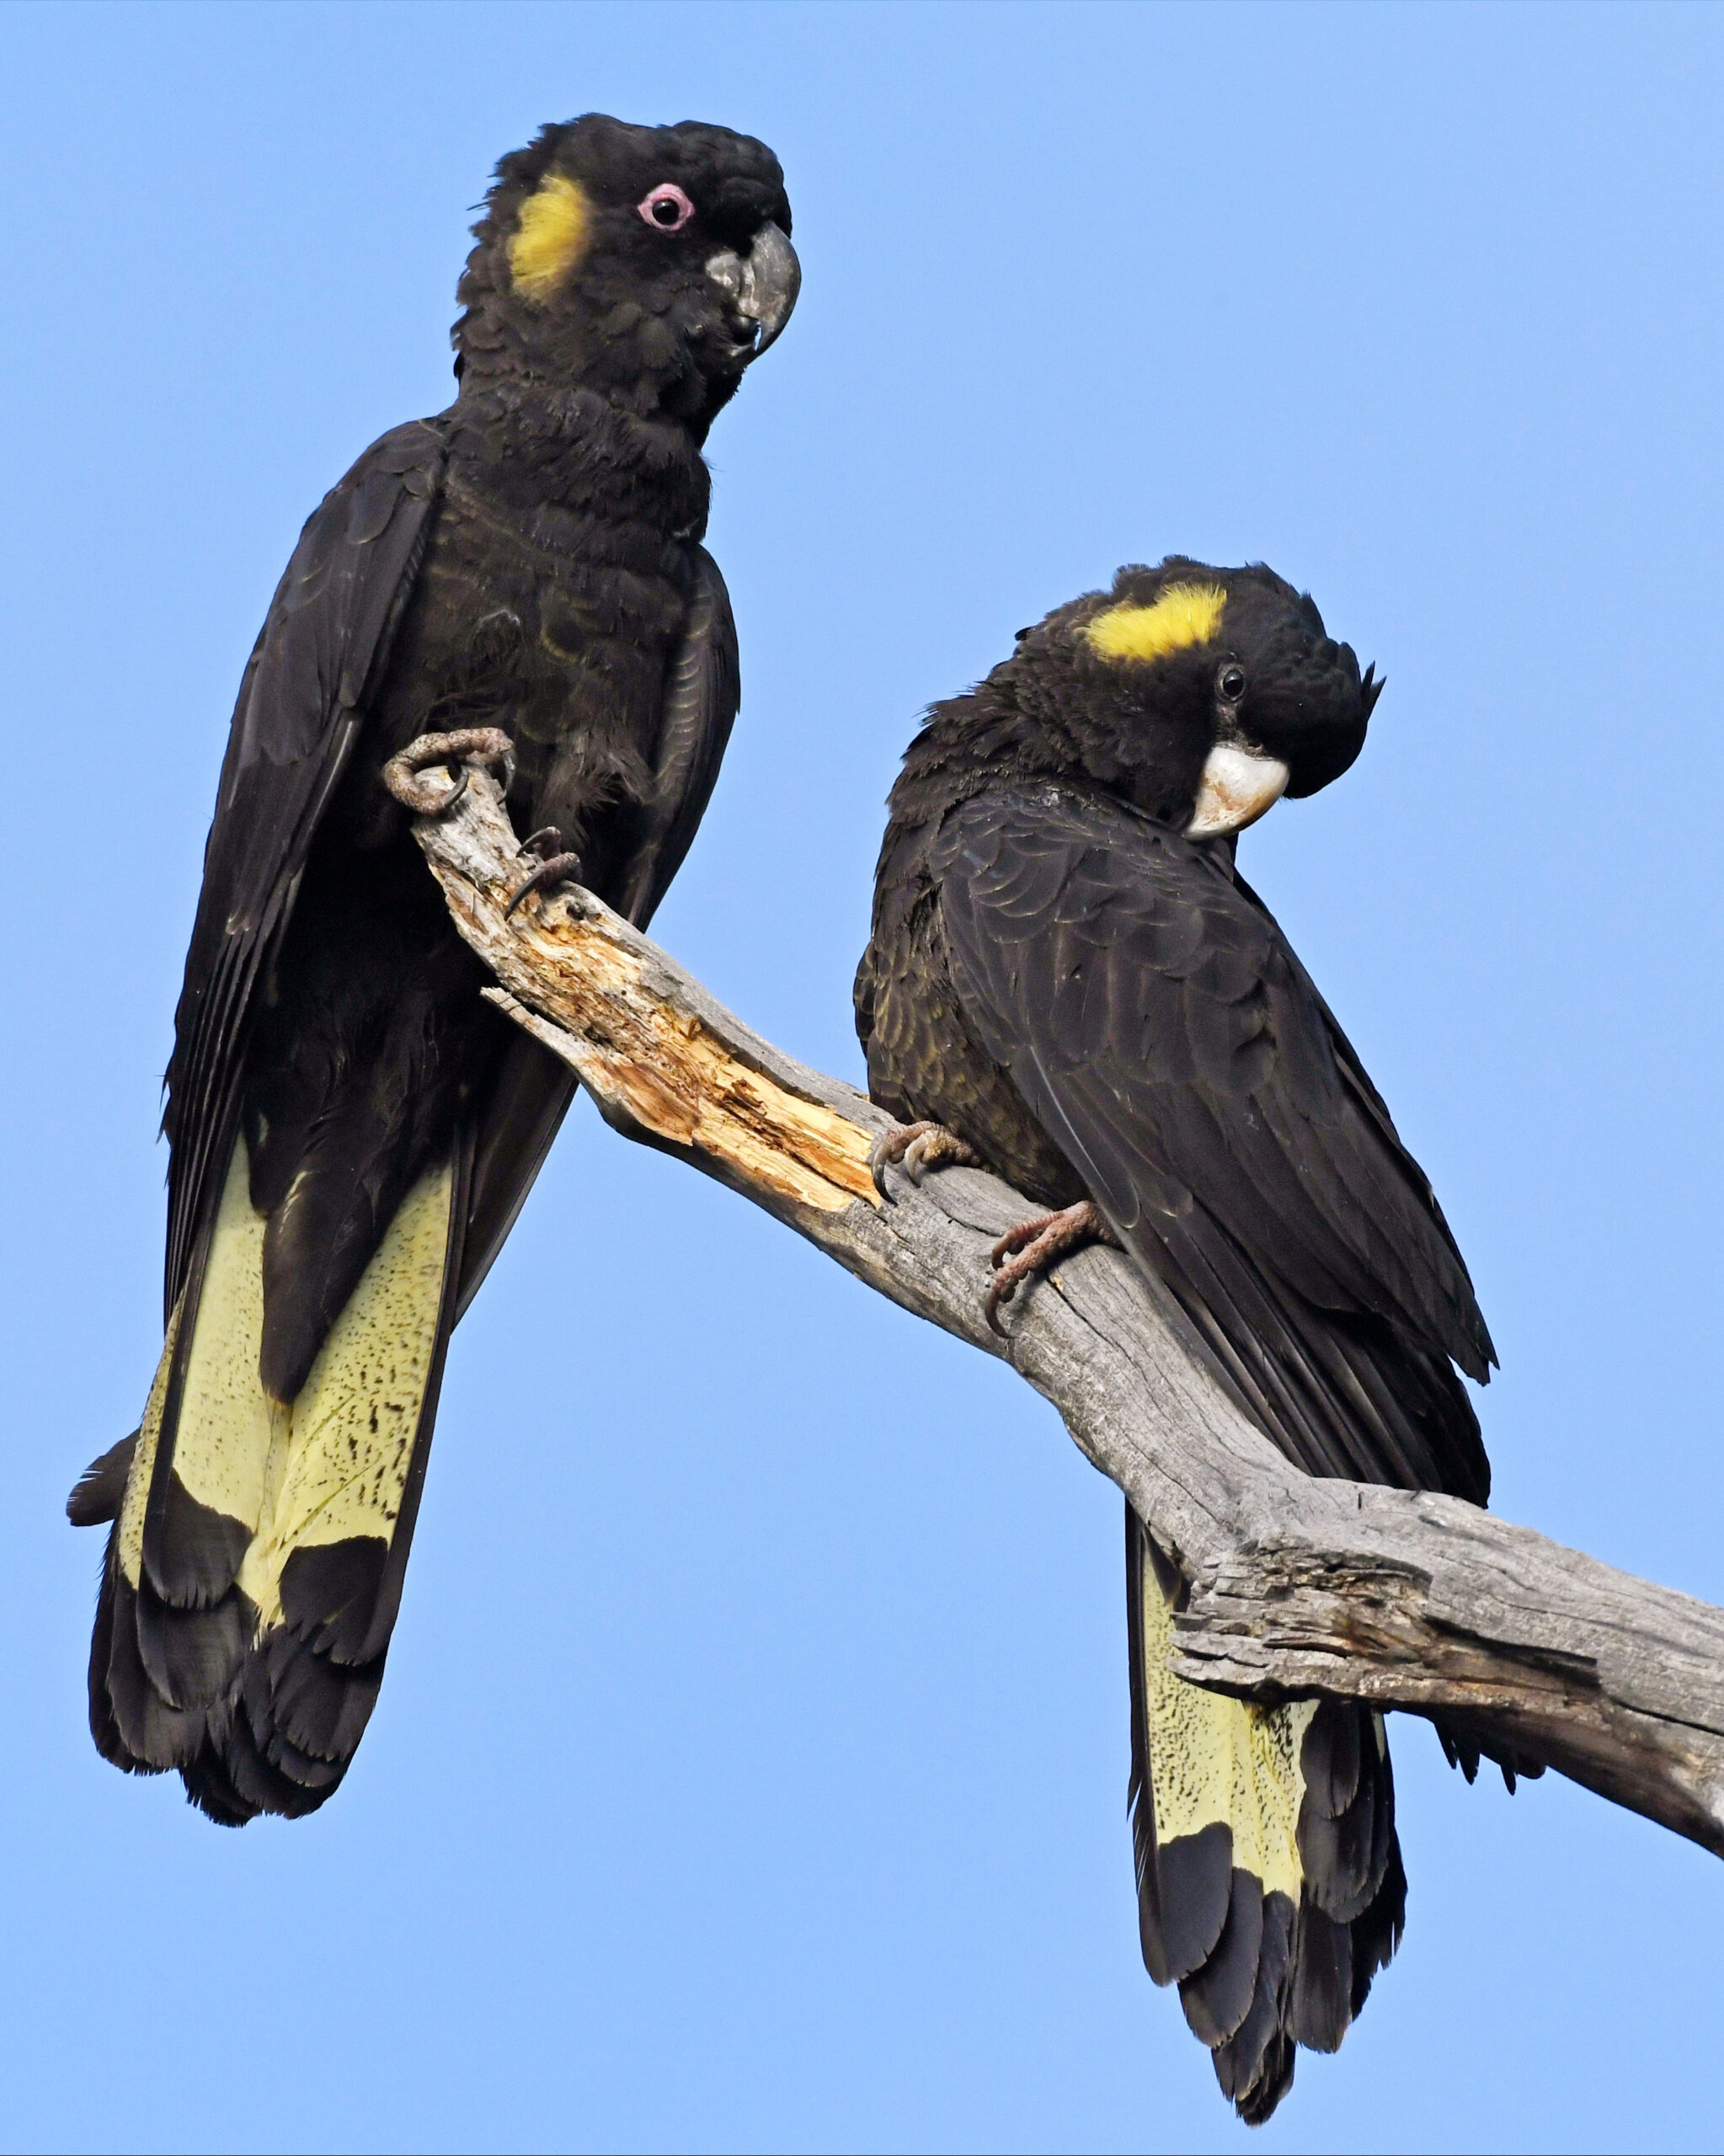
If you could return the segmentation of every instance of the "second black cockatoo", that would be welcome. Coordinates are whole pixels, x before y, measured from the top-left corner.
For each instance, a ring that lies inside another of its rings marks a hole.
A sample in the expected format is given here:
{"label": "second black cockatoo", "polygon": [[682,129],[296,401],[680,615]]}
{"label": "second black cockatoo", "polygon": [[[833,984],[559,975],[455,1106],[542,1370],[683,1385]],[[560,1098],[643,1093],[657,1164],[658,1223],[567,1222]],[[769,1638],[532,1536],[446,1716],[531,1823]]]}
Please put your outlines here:
{"label": "second black cockatoo", "polygon": [[[1359,752],[1380,686],[1297,591],[1263,567],[1224,570],[1177,558],[1054,611],[973,691],[934,707],[894,786],[855,1004],[873,1097],[905,1123],[875,1150],[916,1177],[944,1162],[986,1165],[1046,1209],[1000,1241],[988,1315],[1067,1251],[1096,1236],[1119,1244],[1153,1283],[1171,1321],[1265,1433],[1305,1471],[1486,1500],[1490,1476],[1476,1415],[1454,1368],[1482,1382],[1495,1357],[1467,1273],[1433,1196],[1352,1049],[1270,913],[1236,869],[1236,835],[1284,795],[1310,795],[1345,771]],[[1177,1572],[1126,1505],[1133,1809],[1143,1956],[1158,1983],[1175,1982],[1225,2091],[1248,2121],[1267,2118],[1291,2079],[1296,2044],[1334,2050],[1401,1935],[1405,1890],[1382,1719],[1350,1703],[1255,1709],[1182,1683],[1168,1671]]]}

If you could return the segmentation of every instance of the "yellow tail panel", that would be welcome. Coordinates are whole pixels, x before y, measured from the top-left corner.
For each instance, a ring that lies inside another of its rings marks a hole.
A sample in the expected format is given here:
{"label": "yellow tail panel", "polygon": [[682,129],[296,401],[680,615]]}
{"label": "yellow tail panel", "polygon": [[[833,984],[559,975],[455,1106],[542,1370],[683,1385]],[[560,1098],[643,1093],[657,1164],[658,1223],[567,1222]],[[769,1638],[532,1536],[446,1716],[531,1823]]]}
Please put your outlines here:
{"label": "yellow tail panel", "polygon": [[435,1345],[448,1244],[454,1172],[447,1163],[424,1176],[399,1208],[292,1406],[287,1443],[272,1449],[254,1539],[242,1563],[237,1583],[259,1609],[261,1629],[281,1621],[281,1568],[296,1549],[328,1545],[360,1536],[392,1541],[408,1477]]}
{"label": "yellow tail panel", "polygon": [[115,1548],[121,1572],[135,1593],[141,1583],[144,1519],[184,1302],[183,1294],[173,1309],[129,1468],[125,1492],[115,1527]]}
{"label": "yellow tail panel", "polygon": [[1173,1641],[1172,1612],[1148,1562],[1141,1566],[1143,1682],[1156,1841],[1163,1844],[1220,1822],[1231,1829],[1234,1865],[1259,1878],[1264,1894],[1279,1891],[1298,1904],[1303,1876],[1295,1834],[1303,1787],[1299,1765],[1301,1741],[1316,1709],[1315,1700],[1264,1710],[1204,1690],[1173,1675],[1168,1668]]}
{"label": "yellow tail panel", "polygon": [[290,1411],[268,1396],[259,1378],[263,1322],[263,1247],[267,1217],[250,1203],[248,1151],[243,1136],[237,1137],[207,1258],[173,1444],[173,1471],[190,1497],[255,1531],[261,1513],[271,1450],[285,1438]]}

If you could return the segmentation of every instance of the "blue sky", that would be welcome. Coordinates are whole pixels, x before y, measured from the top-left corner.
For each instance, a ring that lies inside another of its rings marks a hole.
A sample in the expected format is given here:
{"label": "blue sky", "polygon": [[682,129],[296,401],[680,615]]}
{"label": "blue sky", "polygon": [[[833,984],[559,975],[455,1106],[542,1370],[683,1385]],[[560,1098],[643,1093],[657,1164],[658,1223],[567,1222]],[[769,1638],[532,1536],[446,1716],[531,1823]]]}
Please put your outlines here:
{"label": "blue sky", "polygon": [[[553,117],[709,118],[761,134],[784,161],[807,280],[795,323],[715,430],[713,532],[743,636],[745,705],[712,814],[655,931],[717,993],[794,1053],[855,1077],[848,1005],[886,787],[921,707],[983,673],[1046,608],[1164,552],[1273,563],[1390,679],[1365,756],[1342,783],[1254,830],[1242,857],[1363,1053],[1455,1225],[1504,1361],[1481,1405],[1502,1512],[1625,1566],[1724,1601],[1718,1476],[1720,922],[1720,16],[1706,9],[328,6],[6,8],[8,514],[0,531],[14,817],[8,881],[4,1562],[13,1618],[0,1814],[0,2137],[61,2148],[1212,2148],[1244,2144],[1198,2048],[1138,1963],[1124,1801],[1128,1743],[1118,1501],[1013,1375],[896,1311],[725,1193],[576,1113],[454,1351],[383,1700],[346,1787],[313,1821],[229,1834],[97,1761],[83,1726],[83,1663],[99,1549],[59,1514],[76,1471],[136,1421],[159,1343],[159,1083],[221,746],[239,670],[302,518],[367,440],[450,395],[446,335],[468,219],[496,157]],[[1410,1901],[1406,1943],[1337,2059],[1309,2058],[1260,2149],[1714,2148],[1724,2132],[1715,1987],[1724,1878],[1714,1859],[1564,1783],[1468,1790],[1410,1722],[1395,1733]]]}

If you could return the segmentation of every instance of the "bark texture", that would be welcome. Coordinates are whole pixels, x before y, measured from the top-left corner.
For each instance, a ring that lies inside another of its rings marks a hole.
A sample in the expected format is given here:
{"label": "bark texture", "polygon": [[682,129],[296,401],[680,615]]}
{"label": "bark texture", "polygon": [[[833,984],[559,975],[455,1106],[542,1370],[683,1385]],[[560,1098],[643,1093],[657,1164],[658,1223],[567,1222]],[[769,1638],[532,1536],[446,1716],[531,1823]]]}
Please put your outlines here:
{"label": "bark texture", "polygon": [[[504,912],[527,871],[489,773],[475,768],[448,814],[422,814],[414,829],[461,932],[498,979],[490,999],[574,1068],[614,1129],[687,1161],[762,1207],[878,1291],[986,1353],[1005,1358],[1056,1407],[1085,1457],[1125,1492],[1188,1587],[1175,1622],[1179,1675],[1262,1703],[1310,1694],[1355,1700],[1468,1725],[1724,1855],[1724,1611],[1620,1572],[1456,1499],[1307,1477],[1293,1470],[1234,1406],[1185,1342],[1182,1318],[1118,1251],[1085,1249],[1011,1306],[1003,1342],[982,1321],[992,1240],[1033,1208],[995,1177],[969,1168],[946,1168],[916,1187],[894,1169],[883,1203],[867,1166],[870,1145],[891,1119],[853,1087],[799,1064],[747,1028],[658,947],[588,893],[573,886]],[[423,770],[401,797],[417,810],[456,794],[455,782]]]}

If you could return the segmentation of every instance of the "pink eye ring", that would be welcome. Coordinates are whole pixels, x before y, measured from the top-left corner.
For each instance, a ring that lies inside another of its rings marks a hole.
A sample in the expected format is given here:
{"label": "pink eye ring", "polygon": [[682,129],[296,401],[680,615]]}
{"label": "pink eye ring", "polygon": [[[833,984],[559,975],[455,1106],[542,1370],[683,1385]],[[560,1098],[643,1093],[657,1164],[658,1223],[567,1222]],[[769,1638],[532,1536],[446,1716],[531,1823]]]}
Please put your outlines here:
{"label": "pink eye ring", "polygon": [[662,183],[651,189],[638,205],[638,214],[655,228],[666,232],[679,232],[691,220],[696,211],[690,198],[680,187],[671,183]]}

